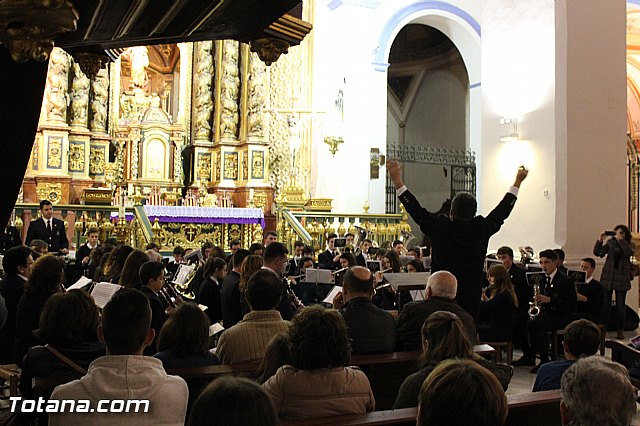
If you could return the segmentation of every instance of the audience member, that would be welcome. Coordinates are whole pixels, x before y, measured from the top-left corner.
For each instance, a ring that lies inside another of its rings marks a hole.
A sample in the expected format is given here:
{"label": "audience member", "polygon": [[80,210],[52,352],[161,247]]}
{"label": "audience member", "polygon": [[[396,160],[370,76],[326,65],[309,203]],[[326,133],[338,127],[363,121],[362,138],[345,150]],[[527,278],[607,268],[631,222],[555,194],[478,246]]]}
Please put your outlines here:
{"label": "audience member", "polygon": [[415,350],[421,348],[421,329],[426,319],[436,311],[447,311],[456,314],[462,321],[469,337],[472,342],[476,341],[476,331],[474,319],[455,302],[457,283],[455,276],[447,271],[439,271],[432,274],[428,279],[424,301],[418,301],[407,304],[400,314],[398,325],[398,350]]}
{"label": "audience member", "polygon": [[271,339],[266,348],[264,357],[256,372],[256,380],[261,384],[265,383],[268,379],[274,375],[279,368],[285,365],[292,364],[290,345],[289,338],[287,333],[281,333],[276,335]]}
{"label": "audience member", "polygon": [[225,329],[229,328],[239,322],[242,318],[241,295],[239,286],[240,278],[241,266],[243,262],[250,254],[249,250],[240,249],[235,252],[231,259],[232,270],[227,275],[224,279],[221,286],[221,304],[223,325]]}
{"label": "audience member", "polygon": [[565,360],[553,361],[543,365],[539,368],[533,388],[532,392],[560,389],[562,374],[578,359],[584,357],[595,355],[599,349],[600,343],[600,331],[594,323],[585,319],[580,319],[574,321],[565,327],[563,345]]}
{"label": "audience member", "polygon": [[102,323],[98,328],[98,337],[106,346],[106,356],[96,359],[89,367],[87,374],[78,380],[56,387],[51,397],[58,400],[83,399],[90,401],[91,406],[95,409],[99,400],[148,400],[148,412],[114,413],[105,414],[71,412],[51,413],[49,419],[49,426],[77,424],[108,425],[127,423],[152,426],[161,425],[184,425],[188,398],[188,387],[181,377],[167,375],[160,360],[152,357],[142,356],[145,347],[154,340],[155,334],[151,326],[151,311],[147,297],[139,291],[125,289],[116,293],[103,310]]}
{"label": "audience member", "polygon": [[250,309],[246,301],[245,292],[247,283],[251,276],[256,272],[261,269],[264,263],[262,256],[254,255],[248,255],[245,259],[241,265],[240,270],[240,274],[239,289],[241,297],[240,300],[242,315],[243,316],[250,312]]}
{"label": "audience member", "polygon": [[[135,288],[139,290],[142,288],[143,284],[140,279],[139,273],[141,266],[145,263],[150,261],[149,255],[143,251],[135,249],[128,256],[122,269],[118,283],[127,288]],[[151,252],[156,253],[155,251],[151,250]]]}
{"label": "audience member", "polygon": [[518,304],[518,301],[509,277],[509,272],[503,265],[497,264],[490,267],[487,273],[489,284],[489,297],[484,292],[479,309],[478,333],[481,341],[486,342],[495,342],[512,341],[514,318]]}
{"label": "audience member", "polygon": [[103,269],[103,276],[97,281],[104,282],[118,283],[125,263],[130,253],[134,251],[132,247],[123,244],[118,246],[112,251],[106,264]]}
{"label": "audience member", "polygon": [[596,266],[594,258],[587,258],[581,259],[580,267],[586,274],[586,283],[577,286],[577,314],[578,318],[585,318],[597,324],[603,323],[602,314],[604,307],[604,290],[600,282],[594,279],[593,274]]}
{"label": "audience member", "polygon": [[466,360],[448,360],[439,364],[424,382],[421,387],[417,421],[418,426],[499,426],[505,423],[508,412],[507,398],[496,377],[486,369],[474,362]]}
{"label": "audience member", "polygon": [[159,335],[162,327],[167,318],[167,307],[158,295],[165,283],[165,274],[163,265],[159,262],[146,262],[140,267],[139,276],[143,285],[141,289],[142,293],[148,298],[151,311],[151,327],[154,331],[154,339],[144,349],[145,355],[154,355],[157,351],[157,338]]}
{"label": "audience member", "polygon": [[32,240],[29,246],[32,251],[32,255],[34,258],[34,260],[41,256],[48,254],[48,244],[43,240],[39,239],[36,239]]}
{"label": "audience member", "polygon": [[282,295],[282,283],[279,277],[269,269],[261,269],[253,274],[247,283],[245,293],[246,299],[251,311],[242,318],[244,319],[222,333],[216,352],[223,364],[227,364],[260,360],[264,357],[267,345],[273,336],[288,331],[290,323],[283,320],[277,309]]}
{"label": "audience member", "polygon": [[564,374],[561,380],[561,397],[560,412],[563,425],[574,426],[629,426],[636,412],[636,399],[634,387],[631,383],[625,367],[598,356],[593,356],[577,360]]}
{"label": "audience member", "polygon": [[352,347],[353,353],[394,352],[396,344],[396,322],[391,314],[373,305],[371,298],[374,292],[372,273],[367,269],[360,266],[353,266],[344,274],[342,291],[333,300],[333,309],[339,309],[347,325],[349,337],[352,341]]}
{"label": "audience member", "polygon": [[292,365],[286,365],[277,370],[276,374],[263,384],[280,417],[290,420],[352,414],[362,414],[375,410],[375,403],[368,379],[364,373],[356,367],[347,367],[350,361],[350,352],[349,341],[345,322],[338,312],[318,307],[306,307],[293,318],[289,336],[291,347]]}
{"label": "audience member", "polygon": [[280,423],[272,402],[263,389],[256,383],[248,379],[232,377],[223,377],[211,383],[198,398],[193,407],[189,420],[188,426],[243,426],[247,425],[258,426],[278,426]]}
{"label": "audience member", "polygon": [[222,319],[221,291],[220,284],[224,278],[226,271],[226,264],[224,260],[216,257],[208,259],[203,268],[204,279],[200,286],[199,294],[196,300],[200,304],[207,306],[206,313],[211,324],[216,323]]}

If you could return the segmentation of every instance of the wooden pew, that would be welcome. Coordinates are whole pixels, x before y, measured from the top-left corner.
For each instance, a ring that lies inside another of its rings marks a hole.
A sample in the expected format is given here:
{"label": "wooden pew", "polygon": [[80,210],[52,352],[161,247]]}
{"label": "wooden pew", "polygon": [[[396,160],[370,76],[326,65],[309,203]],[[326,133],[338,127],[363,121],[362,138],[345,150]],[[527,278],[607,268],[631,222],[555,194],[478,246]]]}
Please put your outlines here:
{"label": "wooden pew", "polygon": [[[561,426],[559,405],[561,398],[559,390],[512,395],[507,397],[509,406],[509,410],[505,426],[536,426],[540,425],[551,426]],[[358,415],[337,416],[306,420],[284,421],[282,426],[318,426],[322,425],[331,426],[388,426],[392,425],[407,426],[416,424],[417,407],[394,410],[380,411]]]}
{"label": "wooden pew", "polygon": [[[628,369],[633,366],[636,361],[640,360],[640,351],[630,346],[626,342],[615,340],[607,340],[604,346],[611,349],[611,360],[623,365]],[[640,379],[632,376],[630,376],[631,383],[636,387],[640,389]]]}

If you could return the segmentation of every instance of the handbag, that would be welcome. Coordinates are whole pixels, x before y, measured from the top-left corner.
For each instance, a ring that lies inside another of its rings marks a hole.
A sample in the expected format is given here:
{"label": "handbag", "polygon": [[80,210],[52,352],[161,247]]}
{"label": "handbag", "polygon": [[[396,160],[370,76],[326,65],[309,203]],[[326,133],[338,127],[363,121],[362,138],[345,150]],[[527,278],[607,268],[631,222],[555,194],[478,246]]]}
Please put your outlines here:
{"label": "handbag", "polygon": [[630,266],[629,270],[630,274],[630,280],[633,280],[635,276],[639,276],[640,274],[640,266],[634,263],[631,263]]}

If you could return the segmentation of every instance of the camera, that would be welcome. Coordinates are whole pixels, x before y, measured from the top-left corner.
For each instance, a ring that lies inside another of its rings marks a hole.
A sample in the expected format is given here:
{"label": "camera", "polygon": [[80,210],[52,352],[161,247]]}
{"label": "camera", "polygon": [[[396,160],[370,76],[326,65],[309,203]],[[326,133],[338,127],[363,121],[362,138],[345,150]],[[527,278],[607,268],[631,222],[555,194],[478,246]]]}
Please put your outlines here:
{"label": "camera", "polygon": [[616,234],[616,232],[614,231],[604,231],[604,234],[607,236],[615,236]]}
{"label": "camera", "polygon": [[342,248],[346,246],[346,238],[335,238],[334,241],[334,248]]}

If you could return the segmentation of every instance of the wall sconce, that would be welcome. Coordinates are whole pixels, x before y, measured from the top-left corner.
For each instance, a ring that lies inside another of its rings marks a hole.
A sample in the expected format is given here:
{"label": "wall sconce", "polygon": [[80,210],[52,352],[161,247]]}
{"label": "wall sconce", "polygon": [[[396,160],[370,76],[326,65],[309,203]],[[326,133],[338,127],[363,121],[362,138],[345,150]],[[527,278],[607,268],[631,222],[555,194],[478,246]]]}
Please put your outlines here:
{"label": "wall sconce", "polygon": [[324,143],[328,145],[329,145],[329,149],[333,157],[336,153],[340,144],[344,143],[344,139],[342,137],[336,136],[325,136],[324,139]]}
{"label": "wall sconce", "polygon": [[508,126],[507,129],[508,133],[499,137],[500,142],[508,142],[515,141],[519,140],[519,135],[517,131],[517,120],[515,119],[502,117],[499,121],[500,125]]}

